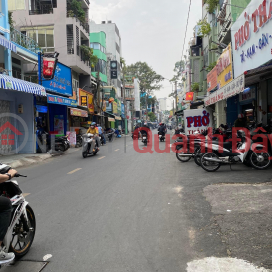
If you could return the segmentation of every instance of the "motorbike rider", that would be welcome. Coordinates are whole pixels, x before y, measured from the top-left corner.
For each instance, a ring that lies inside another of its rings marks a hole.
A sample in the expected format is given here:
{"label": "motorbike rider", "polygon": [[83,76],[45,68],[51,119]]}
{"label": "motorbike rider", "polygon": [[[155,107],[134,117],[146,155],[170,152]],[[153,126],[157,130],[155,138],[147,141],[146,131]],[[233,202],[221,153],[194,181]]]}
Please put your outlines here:
{"label": "motorbike rider", "polygon": [[97,124],[97,126],[99,134],[101,137],[103,141],[103,144],[106,145],[106,140],[104,135],[104,131],[100,124]]}
{"label": "motorbike rider", "polygon": [[[8,262],[13,260],[15,257],[14,253],[5,253],[4,248],[1,247],[2,246],[2,242],[5,236],[9,226],[11,218],[12,206],[11,202],[7,197],[1,196],[0,195],[0,265]],[[13,178],[17,173],[17,171],[13,169],[11,169],[5,174],[0,174],[0,183],[2,183],[7,181]]]}
{"label": "motorbike rider", "polygon": [[166,130],[166,125],[165,127],[164,123],[160,123],[160,125],[158,129],[158,134],[162,134],[160,135],[165,136]]}
{"label": "motorbike rider", "polygon": [[100,146],[98,134],[99,134],[98,128],[96,126],[96,122],[92,122],[89,128],[86,133],[88,134],[89,133],[94,135],[94,139],[96,140],[97,149],[99,150],[99,146]]}
{"label": "motorbike rider", "polygon": [[[149,132],[151,132],[151,131],[146,121],[143,126],[144,127],[139,128],[140,130],[140,137],[142,141],[143,139],[143,134],[146,134],[148,137]],[[144,128],[146,129],[143,129]]]}
{"label": "motorbike rider", "polygon": [[247,125],[247,121],[243,114],[239,114],[238,116],[238,120],[237,118],[234,123],[234,127],[246,127]]}

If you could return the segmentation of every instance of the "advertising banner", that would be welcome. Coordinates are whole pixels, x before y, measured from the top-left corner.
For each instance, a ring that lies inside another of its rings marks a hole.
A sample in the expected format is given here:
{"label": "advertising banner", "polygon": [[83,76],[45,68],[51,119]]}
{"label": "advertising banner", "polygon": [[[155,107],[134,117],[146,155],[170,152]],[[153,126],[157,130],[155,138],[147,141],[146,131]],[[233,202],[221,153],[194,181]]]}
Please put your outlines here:
{"label": "advertising banner", "polygon": [[42,83],[46,90],[55,93],[70,97],[73,96],[72,83],[72,77],[71,68],[59,62],[58,63],[56,67],[54,78],[51,80],[43,80]]}
{"label": "advertising banner", "polygon": [[77,107],[77,101],[75,100],[70,99],[66,98],[53,95],[51,95],[47,94],[47,101],[48,103],[64,105],[69,106]]}
{"label": "advertising banner", "polygon": [[192,135],[197,131],[201,133],[210,127],[212,127],[212,114],[206,109],[196,109],[192,110],[184,110],[184,118],[185,134],[188,135]]}
{"label": "advertising banner", "polygon": [[62,115],[55,115],[54,118],[54,131],[58,133],[56,134],[64,134],[64,116]]}
{"label": "advertising banner", "polygon": [[233,78],[232,63],[231,42],[224,50],[217,61],[216,67],[217,73],[217,85],[218,89],[222,88],[223,87],[231,81],[232,81]]}
{"label": "advertising banner", "polygon": [[207,97],[204,100],[205,106],[208,106],[212,104],[216,103],[221,100],[223,100],[240,93],[244,91],[245,87],[245,79],[244,74],[240,75],[240,76],[233,80],[229,83],[227,85],[211,94]]}
{"label": "advertising banner", "polygon": [[117,114],[118,112],[118,107],[117,102],[113,101],[112,104],[112,110],[114,114]]}
{"label": "advertising banner", "polygon": [[252,0],[248,5],[243,12],[232,26],[231,29],[232,49],[233,53],[234,73],[235,77],[248,70],[256,68],[268,62],[272,58],[271,51],[271,46],[272,38],[271,34],[272,22],[272,6],[270,0]]}
{"label": "advertising banner", "polygon": [[68,137],[69,142],[70,140],[71,145],[76,145],[76,132],[74,131],[67,131],[66,134]]}
{"label": "advertising banner", "polygon": [[90,92],[85,91],[82,89],[78,88],[79,100],[79,104],[80,106],[88,108],[89,113],[92,114],[94,113],[93,95],[94,94],[88,93]]}
{"label": "advertising banner", "polygon": [[215,66],[207,75],[207,91],[210,92],[212,90],[216,87],[217,87],[217,67]]}
{"label": "advertising banner", "polygon": [[86,111],[75,108],[70,108],[70,114],[73,116],[84,117],[88,117],[88,112]]}

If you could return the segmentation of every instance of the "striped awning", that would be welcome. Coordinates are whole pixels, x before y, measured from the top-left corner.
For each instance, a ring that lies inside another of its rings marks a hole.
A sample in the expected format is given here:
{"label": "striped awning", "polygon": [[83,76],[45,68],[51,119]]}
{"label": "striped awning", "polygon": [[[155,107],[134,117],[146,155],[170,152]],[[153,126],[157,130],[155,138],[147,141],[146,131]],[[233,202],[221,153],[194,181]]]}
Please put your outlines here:
{"label": "striped awning", "polygon": [[1,74],[0,75],[0,88],[4,89],[8,89],[30,93],[37,95],[44,96],[46,96],[46,92],[44,87],[40,85],[26,81],[9,76]]}

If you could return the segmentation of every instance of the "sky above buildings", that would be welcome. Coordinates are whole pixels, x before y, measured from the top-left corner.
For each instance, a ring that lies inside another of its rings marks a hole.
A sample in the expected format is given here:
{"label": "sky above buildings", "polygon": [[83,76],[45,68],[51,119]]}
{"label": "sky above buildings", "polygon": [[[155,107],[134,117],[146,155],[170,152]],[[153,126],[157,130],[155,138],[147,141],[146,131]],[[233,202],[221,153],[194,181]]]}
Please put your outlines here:
{"label": "sky above buildings", "polygon": [[[140,61],[146,61],[158,73],[170,80],[174,74],[173,70],[175,62],[181,59],[185,33],[189,4],[189,0],[94,0],[90,0],[90,19],[98,23],[110,20],[118,25],[122,40],[122,54],[128,65]],[[188,43],[193,34],[193,28],[201,17],[202,11],[202,0],[192,0],[187,36],[184,51],[188,48]],[[166,97],[171,93],[172,87],[168,81],[163,81],[163,88],[159,91],[154,93],[158,98],[162,97]]]}

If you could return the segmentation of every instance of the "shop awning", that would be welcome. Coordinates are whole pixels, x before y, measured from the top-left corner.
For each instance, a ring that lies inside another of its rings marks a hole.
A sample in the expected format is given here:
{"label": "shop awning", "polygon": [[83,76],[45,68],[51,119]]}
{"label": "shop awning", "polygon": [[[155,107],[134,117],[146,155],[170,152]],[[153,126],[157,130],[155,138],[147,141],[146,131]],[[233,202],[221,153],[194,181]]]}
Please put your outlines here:
{"label": "shop awning", "polygon": [[212,93],[207,96],[204,100],[205,106],[208,106],[216,103],[220,101],[236,95],[244,91],[245,87],[245,75],[243,74],[239,76],[231,81],[223,87]]}
{"label": "shop awning", "polygon": [[37,95],[44,96],[46,96],[46,92],[44,87],[40,85],[26,81],[11,77],[6,75],[0,74],[0,88],[7,89],[8,89],[30,93]]}
{"label": "shop awning", "polygon": [[248,86],[255,84],[261,81],[261,80],[265,80],[266,77],[269,77],[270,79],[272,72],[271,73],[272,65],[270,62],[269,64],[261,66],[257,68],[249,70],[245,72],[245,85]]}
{"label": "shop awning", "polygon": [[204,101],[194,101],[196,102],[191,102],[191,107],[197,107],[203,105],[204,105]]}
{"label": "shop awning", "polygon": [[111,113],[105,111],[104,113],[106,117],[107,115],[113,118],[115,118],[115,115]]}
{"label": "shop awning", "polygon": [[115,122],[115,119],[111,117],[108,117],[108,121],[111,122]]}
{"label": "shop awning", "polygon": [[[179,116],[183,115],[183,112],[185,109],[183,106],[181,110],[175,112],[175,115]],[[169,117],[170,117],[170,116],[169,115]]]}
{"label": "shop awning", "polygon": [[88,117],[88,112],[86,111],[75,108],[69,108],[70,112],[70,115],[74,116],[83,117]]}

